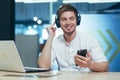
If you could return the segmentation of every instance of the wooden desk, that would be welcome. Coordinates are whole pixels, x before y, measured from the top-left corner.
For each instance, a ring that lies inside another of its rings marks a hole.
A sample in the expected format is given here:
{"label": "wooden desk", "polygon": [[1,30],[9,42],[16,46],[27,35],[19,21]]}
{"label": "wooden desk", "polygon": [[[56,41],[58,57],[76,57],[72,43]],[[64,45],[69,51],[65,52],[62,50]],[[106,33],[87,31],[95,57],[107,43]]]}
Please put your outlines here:
{"label": "wooden desk", "polygon": [[[120,73],[118,72],[105,72],[97,73],[95,72],[91,73],[87,73],[73,72],[58,72],[58,74],[56,75],[46,76],[45,78],[45,74],[47,75],[51,73],[56,73],[56,71],[54,72],[50,71],[52,72],[46,72],[32,73],[23,73],[9,72],[0,71],[0,80],[119,80],[120,78]],[[42,76],[44,73],[44,77]]]}

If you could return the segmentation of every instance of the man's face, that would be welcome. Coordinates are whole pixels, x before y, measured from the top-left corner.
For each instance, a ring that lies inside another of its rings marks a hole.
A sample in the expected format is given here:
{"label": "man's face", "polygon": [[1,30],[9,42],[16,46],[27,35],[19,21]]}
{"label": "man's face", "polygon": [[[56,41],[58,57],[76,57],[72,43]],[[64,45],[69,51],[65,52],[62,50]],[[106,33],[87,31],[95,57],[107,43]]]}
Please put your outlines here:
{"label": "man's face", "polygon": [[62,29],[64,33],[70,34],[74,32],[76,28],[76,17],[74,12],[70,11],[66,11],[62,13],[60,17],[60,24]]}

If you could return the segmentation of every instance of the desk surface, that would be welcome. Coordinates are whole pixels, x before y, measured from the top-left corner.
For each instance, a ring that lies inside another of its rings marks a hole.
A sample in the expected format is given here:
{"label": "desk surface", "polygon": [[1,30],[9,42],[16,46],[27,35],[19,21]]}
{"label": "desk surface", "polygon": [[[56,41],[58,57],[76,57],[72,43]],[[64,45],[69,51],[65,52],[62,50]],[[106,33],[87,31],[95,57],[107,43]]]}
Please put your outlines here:
{"label": "desk surface", "polygon": [[97,72],[87,73],[73,72],[62,72],[52,71],[46,72],[32,73],[22,73],[10,72],[0,71],[0,80],[119,80],[120,78],[120,73],[118,72],[99,72],[101,73]]}

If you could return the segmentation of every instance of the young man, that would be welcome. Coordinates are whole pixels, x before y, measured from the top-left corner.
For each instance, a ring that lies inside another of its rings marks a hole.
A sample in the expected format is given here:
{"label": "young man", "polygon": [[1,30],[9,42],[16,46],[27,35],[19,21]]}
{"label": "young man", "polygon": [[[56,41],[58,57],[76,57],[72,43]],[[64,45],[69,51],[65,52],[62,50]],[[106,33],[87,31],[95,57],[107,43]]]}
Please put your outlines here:
{"label": "young man", "polygon": [[[72,71],[89,72],[93,71],[98,72],[102,72],[107,71],[108,67],[108,63],[107,59],[106,59],[103,51],[98,42],[95,38],[88,34],[84,33],[83,33],[76,31],[76,26],[79,25],[80,21],[81,18],[79,14],[75,8],[69,4],[64,4],[58,9],[57,14],[56,21],[55,21],[57,26],[62,28],[61,29],[63,30],[63,34],[59,35],[60,36],[55,37],[56,28],[54,26],[55,23],[49,27],[48,26],[48,30],[49,36],[45,46],[42,52],[39,57],[38,61],[39,67],[50,68],[51,68],[52,65],[54,60],[56,60],[57,61],[59,70],[64,71]],[[77,54],[77,50],[81,50],[83,49],[87,49],[87,53],[86,57],[78,55]]]}

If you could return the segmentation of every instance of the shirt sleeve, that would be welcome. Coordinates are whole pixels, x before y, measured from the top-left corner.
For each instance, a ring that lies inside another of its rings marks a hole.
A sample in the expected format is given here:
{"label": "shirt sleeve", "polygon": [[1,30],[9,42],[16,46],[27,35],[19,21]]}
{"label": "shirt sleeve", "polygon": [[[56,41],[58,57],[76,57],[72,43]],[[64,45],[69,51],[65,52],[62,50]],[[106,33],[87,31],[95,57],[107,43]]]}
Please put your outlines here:
{"label": "shirt sleeve", "polygon": [[89,51],[92,56],[92,59],[97,62],[107,61],[106,57],[102,48],[100,44],[96,38],[91,35],[89,35],[88,40],[88,45]]}

